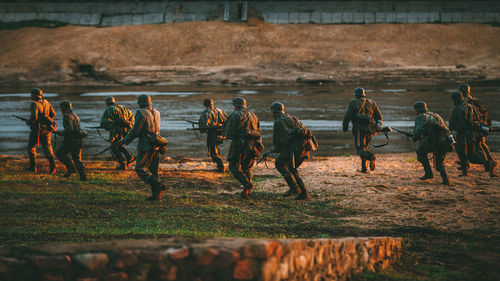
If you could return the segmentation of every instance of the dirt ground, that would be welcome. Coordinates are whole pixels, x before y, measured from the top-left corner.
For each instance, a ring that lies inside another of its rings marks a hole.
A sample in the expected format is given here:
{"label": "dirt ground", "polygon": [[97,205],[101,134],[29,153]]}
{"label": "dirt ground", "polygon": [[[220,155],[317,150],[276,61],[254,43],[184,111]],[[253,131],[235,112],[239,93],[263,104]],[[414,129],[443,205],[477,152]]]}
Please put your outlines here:
{"label": "dirt ground", "polygon": [[482,24],[378,24],[364,25],[270,24],[252,19],[247,23],[197,22],[134,26],[121,26],[104,28],[77,26],[67,26],[55,28],[30,27],[0,31],[0,82],[6,85],[14,85],[35,83],[52,85],[165,84],[243,84],[308,82],[315,83],[432,83],[436,81],[469,82],[500,79],[500,27]]}
{"label": "dirt ground", "polygon": [[[359,229],[382,230],[413,228],[424,228],[453,233],[465,233],[477,231],[483,231],[494,237],[500,237],[500,177],[490,178],[482,166],[472,164],[471,177],[466,178],[459,176],[458,164],[453,163],[459,159],[455,153],[450,153],[444,162],[453,186],[443,186],[438,172],[434,170],[434,179],[423,181],[418,180],[423,174],[423,170],[414,153],[405,153],[401,154],[378,154],[376,170],[368,174],[359,173],[360,163],[358,156],[317,158],[306,161],[300,168],[300,172],[312,195],[311,200],[337,199],[340,206],[352,210],[353,216],[343,216],[343,226]],[[278,197],[288,189],[285,182],[275,168],[272,160],[266,164],[260,163],[254,170],[256,176],[266,176],[265,180],[257,183],[254,191],[276,193]],[[188,161],[184,163],[162,164],[165,169],[174,170],[199,170],[216,169],[214,164],[202,161]],[[220,190],[220,192],[233,193],[240,188],[235,186],[234,190]],[[494,153],[496,159],[500,158],[500,153]]]}

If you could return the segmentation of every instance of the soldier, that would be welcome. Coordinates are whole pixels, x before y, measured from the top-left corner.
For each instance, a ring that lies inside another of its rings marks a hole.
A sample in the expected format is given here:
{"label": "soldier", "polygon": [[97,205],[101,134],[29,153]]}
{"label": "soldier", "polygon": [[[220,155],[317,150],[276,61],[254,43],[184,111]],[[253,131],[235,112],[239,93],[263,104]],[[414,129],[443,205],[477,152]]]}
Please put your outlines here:
{"label": "soldier", "polygon": [[362,88],[356,88],[354,91],[354,98],[349,103],[343,119],[343,131],[347,133],[349,122],[352,122],[352,132],[354,139],[357,154],[361,157],[361,173],[367,173],[367,161],[370,161],[369,166],[371,171],[375,171],[375,155],[369,151],[369,146],[373,135],[381,129],[382,125],[382,116],[376,102],[366,97],[365,90]]}
{"label": "soldier", "polygon": [[480,164],[484,165],[486,171],[490,171],[490,176],[494,176],[494,164],[486,159],[484,153],[478,152],[476,143],[475,142],[475,134],[477,130],[473,129],[481,125],[474,121],[473,112],[473,106],[465,102],[462,93],[458,92],[452,92],[451,98],[455,106],[452,112],[449,124],[452,131],[456,131],[456,141],[457,139],[456,151],[459,157],[462,172],[462,176],[469,176],[468,170],[469,168],[469,163]]}
{"label": "soldier", "polygon": [[207,146],[209,154],[212,159],[217,165],[217,171],[224,173],[224,166],[223,161],[220,155],[219,146],[222,142],[222,127],[224,123],[227,119],[227,114],[222,110],[215,107],[212,99],[204,99],[203,104],[206,108],[201,114],[199,120],[199,125],[201,133],[207,133]]}
{"label": "soldier", "polygon": [[309,158],[310,152],[306,150],[306,145],[307,139],[312,137],[312,132],[302,124],[299,119],[285,112],[284,105],[278,102],[273,102],[270,108],[274,117],[273,140],[273,145],[265,155],[275,152],[280,153],[276,159],[275,164],[276,168],[284,178],[290,189],[282,195],[286,197],[297,194],[296,200],[303,200],[310,197],[305,187],[304,183],[299,174],[297,169],[302,164],[305,159]]}
{"label": "soldier", "polygon": [[152,201],[161,199],[162,194],[166,187],[160,180],[158,175],[159,157],[162,152],[159,146],[154,142],[153,137],[160,134],[160,115],[159,111],[153,108],[152,105],[150,96],[143,94],[138,97],[138,104],[140,108],[135,115],[135,121],[133,126],[129,133],[120,141],[127,145],[132,142],[135,138],[139,138],[138,147],[137,145],[138,154],[136,162],[135,170],[138,176],[146,183],[150,185],[152,191],[152,195],[146,199]]}
{"label": "soldier", "polygon": [[224,125],[223,130],[223,136],[232,139],[228,157],[230,171],[237,180],[243,185],[244,189],[241,194],[241,198],[248,199],[253,187],[251,170],[259,154],[264,148],[261,139],[261,130],[258,118],[255,114],[247,109],[246,104],[246,100],[240,97],[237,97],[232,100],[234,110]]}
{"label": "soldier", "polygon": [[105,101],[107,107],[101,119],[100,127],[104,128],[109,131],[109,141],[111,144],[111,152],[115,159],[120,164],[115,169],[122,170],[126,170],[135,159],[132,154],[128,151],[120,141],[130,130],[134,122],[134,116],[131,111],[124,106],[116,103],[114,97],[107,97]]}
{"label": "soldier", "polygon": [[51,132],[57,129],[54,119],[56,115],[55,111],[51,104],[46,100],[42,98],[43,92],[38,88],[33,88],[31,91],[31,98],[32,100],[30,108],[31,116],[26,122],[28,126],[30,126],[31,131],[29,136],[28,147],[28,152],[30,164],[28,170],[37,173],[36,162],[36,148],[41,142],[44,153],[49,162],[49,174],[54,175],[56,172],[53,149],[51,143]]}
{"label": "soldier", "polygon": [[413,135],[413,142],[420,141],[416,152],[417,154],[417,159],[423,166],[425,174],[419,180],[425,180],[433,178],[432,170],[427,155],[430,152],[434,153],[435,169],[439,171],[444,185],[450,185],[446,170],[443,164],[446,154],[449,150],[448,138],[449,132],[448,127],[442,118],[437,114],[428,110],[426,103],[422,101],[419,101],[414,104],[414,108],[417,114]]}
{"label": "soldier", "polygon": [[[57,151],[56,154],[59,160],[66,166],[67,170],[63,177],[69,177],[78,170],[81,181],[86,181],[87,179],[85,168],[81,160],[81,155],[83,142],[82,138],[87,135],[80,129],[80,119],[73,111],[71,102],[67,101],[62,101],[60,104],[60,108],[63,115],[63,123],[64,131],[58,131],[55,133],[65,137],[62,144]],[[73,163],[68,156],[68,152],[71,154]]]}
{"label": "soldier", "polygon": [[492,157],[490,150],[486,143],[486,136],[491,132],[492,128],[492,121],[488,117],[488,112],[485,106],[480,103],[479,100],[471,96],[470,87],[468,84],[463,84],[459,86],[459,90],[463,95],[465,102],[473,106],[474,106],[475,112],[477,112],[482,122],[481,127],[476,130],[474,135],[475,139],[475,146],[479,153],[483,153],[492,166],[490,169],[493,169],[493,174],[490,175],[495,177],[494,170],[496,166],[496,161]]}

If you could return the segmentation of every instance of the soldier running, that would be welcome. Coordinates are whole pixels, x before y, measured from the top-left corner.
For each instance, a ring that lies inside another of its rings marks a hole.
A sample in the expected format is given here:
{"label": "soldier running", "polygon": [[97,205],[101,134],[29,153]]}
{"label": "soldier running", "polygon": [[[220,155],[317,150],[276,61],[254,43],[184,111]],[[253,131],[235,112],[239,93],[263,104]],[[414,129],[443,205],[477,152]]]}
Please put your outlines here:
{"label": "soldier running", "polygon": [[489,162],[489,168],[490,176],[495,177],[494,171],[497,164],[493,158],[491,154],[490,150],[486,143],[486,136],[491,132],[492,128],[492,121],[488,117],[488,112],[486,107],[480,103],[478,99],[471,96],[470,86],[467,84],[463,84],[459,86],[459,90],[463,95],[465,102],[473,106],[474,106],[475,112],[479,113],[480,123],[481,121],[480,128],[479,125],[476,131],[475,129],[475,138],[474,142],[476,147],[475,149],[480,153],[483,153],[486,158]]}
{"label": "soldier running", "polygon": [[417,155],[417,159],[423,166],[425,174],[419,180],[425,180],[433,178],[431,166],[428,159],[428,153],[434,153],[435,169],[439,171],[444,185],[450,185],[449,179],[447,175],[446,170],[443,164],[447,152],[451,151],[449,148],[448,140],[449,130],[444,120],[436,113],[428,111],[427,105],[424,101],[419,101],[414,104],[414,109],[417,114],[413,135],[413,142],[420,141],[416,151]]}
{"label": "soldier running", "polygon": [[310,152],[306,150],[307,139],[312,137],[311,131],[302,124],[299,119],[285,112],[284,104],[277,102],[273,102],[270,108],[274,117],[273,138],[273,145],[265,155],[278,151],[279,155],[276,159],[275,164],[276,169],[281,173],[290,189],[282,195],[285,197],[298,194],[295,200],[303,200],[309,198],[305,185],[298,172],[298,169],[305,159],[309,158]]}
{"label": "soldier running", "polygon": [[222,127],[228,116],[224,111],[220,109],[215,107],[212,99],[204,99],[203,104],[206,108],[201,114],[199,120],[199,124],[200,132],[207,133],[207,145],[209,156],[213,159],[211,160],[217,164],[217,171],[224,173],[224,166],[223,161],[220,155],[219,145],[223,143],[222,131]]}
{"label": "soldier running", "polygon": [[255,114],[247,109],[246,104],[246,100],[240,97],[237,97],[232,100],[234,110],[224,125],[223,130],[223,136],[232,139],[228,157],[230,171],[237,180],[243,185],[244,189],[241,193],[241,198],[248,199],[251,192],[254,186],[252,182],[252,172],[251,170],[254,165],[256,159],[264,148],[261,139],[261,130],[258,118]]}
{"label": "soldier running", "polygon": [[35,173],[37,172],[36,159],[37,154],[36,151],[37,146],[41,143],[43,148],[44,155],[48,159],[50,167],[49,168],[49,174],[53,175],[56,173],[56,169],[53,149],[51,143],[51,132],[57,129],[55,119],[56,113],[51,104],[46,100],[42,98],[43,93],[41,89],[37,88],[33,88],[31,91],[31,97],[32,101],[30,107],[30,117],[26,122],[31,129],[28,142],[28,152],[30,164],[28,170]]}
{"label": "soldier running", "polygon": [[373,135],[382,128],[382,116],[376,102],[366,97],[365,90],[362,88],[356,88],[354,91],[354,98],[349,103],[343,119],[343,131],[346,132],[348,131],[349,122],[352,122],[352,132],[354,139],[357,154],[361,157],[361,168],[360,172],[367,173],[367,162],[370,161],[369,166],[371,171],[375,171],[375,161],[376,157],[373,153],[369,151],[369,146]]}
{"label": "soldier running", "polygon": [[[80,119],[73,111],[71,102],[67,101],[62,101],[60,104],[60,108],[63,115],[63,123],[64,131],[56,131],[55,133],[64,137],[63,143],[56,152],[58,159],[66,166],[67,170],[63,177],[69,177],[78,170],[81,181],[86,181],[87,179],[85,168],[81,160],[82,147],[83,143],[83,138],[87,135],[80,129]],[[72,162],[68,156],[68,153],[72,155]]]}
{"label": "soldier running", "polygon": [[100,126],[101,127],[109,131],[109,141],[111,144],[110,148],[113,156],[119,164],[115,169],[122,170],[126,170],[135,159],[132,154],[128,151],[120,141],[131,129],[134,122],[134,116],[131,111],[124,106],[116,103],[114,97],[107,97],[105,102],[108,107],[105,110],[101,119]]}
{"label": "soldier running", "polygon": [[152,107],[152,104],[150,96],[143,94],[138,97],[138,104],[140,108],[135,115],[135,121],[133,126],[129,133],[123,138],[122,142],[126,145],[130,144],[135,138],[139,138],[139,140],[137,148],[138,152],[135,169],[138,176],[146,183],[150,185],[152,191],[152,195],[146,199],[152,201],[161,199],[162,194],[166,187],[160,180],[158,172],[161,149],[154,143],[153,136],[160,135],[160,112]]}

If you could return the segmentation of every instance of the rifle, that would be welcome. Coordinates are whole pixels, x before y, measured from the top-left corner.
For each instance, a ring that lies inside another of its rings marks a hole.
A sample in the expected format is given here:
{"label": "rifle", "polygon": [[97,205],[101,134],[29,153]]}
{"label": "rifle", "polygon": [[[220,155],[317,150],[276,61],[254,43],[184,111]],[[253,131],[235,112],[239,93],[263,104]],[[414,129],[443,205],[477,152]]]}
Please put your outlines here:
{"label": "rifle", "polygon": [[[116,155],[115,154],[112,149],[113,149],[113,148],[116,144],[110,144],[112,145],[108,146],[103,150],[93,155],[96,156],[100,155],[107,151],[109,151],[114,159],[117,161],[118,161],[118,159]],[[119,142],[116,143],[118,144]]]}
{"label": "rifle", "polygon": [[391,129],[406,136],[407,138],[408,141],[410,137],[413,137],[413,135],[414,134],[410,133],[394,128]]}
{"label": "rifle", "polygon": [[12,116],[25,122],[28,122],[28,119],[17,115],[12,114]]}
{"label": "rifle", "polygon": [[[188,128],[185,130],[205,130],[216,129],[220,129],[224,126],[221,125],[217,126],[214,126],[202,128],[199,127],[199,122],[189,121],[191,120],[184,120],[187,122],[191,123],[192,127],[193,128]],[[195,127],[195,125],[198,125],[198,127]]]}
{"label": "rifle", "polygon": [[101,138],[105,141],[107,142],[111,142],[110,141],[103,137],[99,130],[100,129],[105,129],[104,127],[100,126],[87,126],[86,129],[96,129],[96,130]]}
{"label": "rifle", "polygon": [[389,143],[390,139],[389,138],[388,133],[392,132],[392,129],[389,127],[385,127],[381,129],[381,132],[383,132],[386,138],[386,142],[384,144],[378,145],[373,145],[373,147],[377,148],[385,146]]}
{"label": "rifle", "polygon": [[267,158],[269,157],[274,158],[271,153],[272,152],[267,152],[262,155],[261,159],[258,160],[256,164],[257,165],[262,162],[264,162],[266,167],[266,168],[270,168],[267,165]]}
{"label": "rifle", "polygon": [[[191,123],[192,128],[190,129],[191,128],[187,128],[187,130],[200,130],[199,126],[199,122],[192,121],[188,120],[183,120],[190,123]],[[195,125],[198,125],[198,128],[195,127]]]}

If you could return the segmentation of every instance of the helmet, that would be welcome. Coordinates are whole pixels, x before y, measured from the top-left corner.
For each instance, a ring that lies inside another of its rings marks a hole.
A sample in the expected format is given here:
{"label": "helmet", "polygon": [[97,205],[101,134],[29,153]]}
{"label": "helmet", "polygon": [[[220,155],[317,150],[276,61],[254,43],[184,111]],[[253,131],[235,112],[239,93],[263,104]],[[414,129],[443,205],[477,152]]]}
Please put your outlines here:
{"label": "helmet", "polygon": [[459,87],[459,91],[463,94],[468,93],[470,93],[470,86],[467,84],[461,84]]}
{"label": "helmet", "polygon": [[72,103],[69,101],[65,100],[60,103],[60,107],[62,111],[66,111],[72,109]]}
{"label": "helmet", "polygon": [[236,107],[246,107],[246,100],[243,98],[239,97],[235,97],[234,99],[233,97],[232,104]]}
{"label": "helmet", "polygon": [[271,111],[274,112],[279,113],[283,113],[284,111],[284,105],[282,103],[278,102],[273,102],[271,106],[270,107]]}
{"label": "helmet", "polygon": [[458,91],[454,91],[451,95],[451,97],[452,101],[457,102],[463,102],[464,100],[463,94],[462,93]]}
{"label": "helmet", "polygon": [[116,103],[115,99],[113,98],[115,97],[109,96],[111,97],[107,97],[105,100],[106,105],[108,105],[108,106]]}
{"label": "helmet", "polygon": [[138,105],[142,108],[146,107],[152,104],[150,95],[142,94],[138,96],[138,102],[137,100]]}
{"label": "helmet", "polygon": [[42,94],[43,94],[42,90],[38,88],[34,88],[29,92],[31,92],[31,96],[32,98],[37,100],[42,98]]}
{"label": "helmet", "polygon": [[357,97],[364,97],[366,96],[364,88],[357,87],[359,88],[355,88],[354,92],[354,96]]}
{"label": "helmet", "polygon": [[413,108],[414,106],[415,111],[420,112],[425,112],[429,109],[427,109],[427,104],[425,102],[421,101],[417,101],[416,103],[415,101]]}
{"label": "helmet", "polygon": [[212,107],[214,106],[213,99],[209,98],[207,100],[206,98],[203,102],[203,105],[207,107]]}

